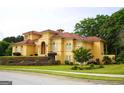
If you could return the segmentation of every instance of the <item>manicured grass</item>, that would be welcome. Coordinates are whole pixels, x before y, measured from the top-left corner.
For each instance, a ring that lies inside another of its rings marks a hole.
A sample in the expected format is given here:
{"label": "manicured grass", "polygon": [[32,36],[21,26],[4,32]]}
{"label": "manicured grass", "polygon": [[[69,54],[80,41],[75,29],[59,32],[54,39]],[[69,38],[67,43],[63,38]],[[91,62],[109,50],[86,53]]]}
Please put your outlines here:
{"label": "manicured grass", "polygon": [[[98,76],[94,76],[82,75],[72,74],[62,73],[56,72],[42,71],[43,70],[52,70],[65,71],[82,72],[93,73],[97,73],[104,74],[102,73],[107,74],[124,74],[124,64],[120,65],[105,65],[104,68],[89,70],[71,70],[71,67],[73,66],[65,65],[47,66],[0,66],[0,70],[10,70],[23,71],[34,72],[43,73],[50,74],[59,75],[72,77],[77,78],[89,79],[96,80],[104,80],[115,81],[119,81],[124,82],[124,78],[118,78],[108,77]],[[33,70],[34,69],[39,69],[39,71],[37,70]],[[27,70],[29,69],[33,69],[31,70]]]}
{"label": "manicured grass", "polygon": [[46,70],[52,70],[67,71],[82,72],[94,73],[107,74],[123,74],[124,76],[124,64],[120,64],[122,65],[104,65],[104,68],[95,69],[89,70],[71,70],[71,67],[73,66],[67,65],[62,65],[48,66],[0,66],[0,69],[4,69],[15,68],[13,69],[18,68],[24,68],[29,69],[27,68],[32,69],[39,69],[43,70],[41,69]]}

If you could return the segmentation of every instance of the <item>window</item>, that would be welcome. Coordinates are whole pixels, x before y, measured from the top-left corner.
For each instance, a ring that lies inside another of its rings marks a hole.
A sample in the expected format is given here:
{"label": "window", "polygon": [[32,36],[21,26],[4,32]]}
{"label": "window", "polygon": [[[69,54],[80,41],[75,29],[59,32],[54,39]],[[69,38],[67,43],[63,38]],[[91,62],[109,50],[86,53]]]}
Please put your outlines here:
{"label": "window", "polygon": [[71,50],[71,43],[68,44],[68,49]]}
{"label": "window", "polygon": [[71,55],[68,56],[69,61],[71,61]]}
{"label": "window", "polygon": [[23,51],[23,47],[22,45],[20,51],[22,52]]}
{"label": "window", "polygon": [[67,51],[68,50],[71,50],[72,48],[72,47],[71,43],[67,43],[65,47]]}
{"label": "window", "polygon": [[28,39],[28,35],[25,35],[25,39]]}
{"label": "window", "polygon": [[73,56],[69,55],[66,55],[65,60],[72,61],[71,57]]}
{"label": "window", "polygon": [[52,51],[55,52],[57,51],[57,43],[53,42],[52,45]]}
{"label": "window", "polygon": [[65,47],[66,49],[67,51],[68,49],[68,42]]}
{"label": "window", "polygon": [[15,48],[15,52],[17,52],[17,45]]}
{"label": "window", "polygon": [[68,60],[68,55],[66,55],[65,60]]}

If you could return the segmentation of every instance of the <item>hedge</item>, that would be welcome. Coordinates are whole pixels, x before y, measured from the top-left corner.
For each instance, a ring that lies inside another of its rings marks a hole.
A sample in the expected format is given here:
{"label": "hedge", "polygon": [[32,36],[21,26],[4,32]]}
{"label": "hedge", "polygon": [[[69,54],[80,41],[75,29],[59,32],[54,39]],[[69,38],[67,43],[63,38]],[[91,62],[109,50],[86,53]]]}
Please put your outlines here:
{"label": "hedge", "polygon": [[53,64],[48,61],[48,57],[44,57],[34,56],[1,56],[0,59],[0,65],[49,65]]}

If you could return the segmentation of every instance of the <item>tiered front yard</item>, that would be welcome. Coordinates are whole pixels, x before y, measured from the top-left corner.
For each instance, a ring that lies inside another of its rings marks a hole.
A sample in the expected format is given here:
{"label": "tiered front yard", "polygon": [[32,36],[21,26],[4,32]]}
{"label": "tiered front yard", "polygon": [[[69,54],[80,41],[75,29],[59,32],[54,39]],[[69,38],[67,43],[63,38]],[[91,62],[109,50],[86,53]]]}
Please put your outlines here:
{"label": "tiered front yard", "polygon": [[[52,70],[63,71],[78,72],[83,72],[92,73],[107,74],[120,74],[124,75],[124,64],[120,65],[105,65],[104,68],[95,69],[89,70],[71,70],[71,67],[73,66],[68,65],[64,65],[48,66],[0,66],[0,70],[9,70],[24,71],[35,72],[44,73],[57,75],[61,75],[73,77],[80,78],[92,79],[103,80],[111,80],[124,81],[124,78],[118,78],[106,77],[96,76],[80,75],[71,74],[59,73],[52,72],[46,71],[48,72],[44,71],[41,70]],[[29,69],[31,70],[28,70]],[[36,69],[38,70],[35,70]]]}

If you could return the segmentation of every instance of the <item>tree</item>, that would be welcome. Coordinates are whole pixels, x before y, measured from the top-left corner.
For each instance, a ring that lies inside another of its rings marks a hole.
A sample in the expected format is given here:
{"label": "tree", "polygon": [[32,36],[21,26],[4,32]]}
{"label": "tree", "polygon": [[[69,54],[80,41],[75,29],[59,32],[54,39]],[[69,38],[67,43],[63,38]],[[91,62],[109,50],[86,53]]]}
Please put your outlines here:
{"label": "tree", "polygon": [[122,32],[124,29],[124,20],[123,22],[124,18],[124,8],[114,13],[108,18],[106,22],[104,22],[104,24],[100,27],[100,31],[101,31],[100,37],[106,40],[107,42],[108,48],[107,48],[109,53],[119,54],[120,52],[121,51],[119,45],[120,47],[120,42],[119,44],[120,39],[119,35],[121,31]]}
{"label": "tree", "polygon": [[91,50],[85,49],[82,47],[73,51],[74,55],[74,59],[78,62],[82,63],[81,64],[87,61],[93,57],[90,51]]}
{"label": "tree", "polygon": [[12,54],[12,46],[11,45],[9,46],[8,47],[5,51],[5,55],[7,56],[11,56]]}
{"label": "tree", "polygon": [[19,42],[24,40],[24,37],[19,35],[16,37],[13,36],[4,38],[3,41],[9,42],[10,43],[14,43]]}
{"label": "tree", "polygon": [[100,34],[100,28],[109,17],[108,15],[97,15],[96,18],[84,18],[86,19],[79,21],[81,22],[76,23],[74,33],[85,36],[99,36]]}
{"label": "tree", "polygon": [[122,43],[120,43],[120,40],[123,41],[121,40],[122,36],[118,36],[123,33],[124,33],[124,8],[123,8],[118,11],[114,13],[110,16],[104,15],[98,15],[94,18],[88,18],[81,21],[75,25],[75,28],[74,33],[85,36],[97,36],[105,40],[106,40],[107,46],[108,54],[114,54],[118,55],[121,51],[124,51],[124,48],[122,48]]}
{"label": "tree", "polygon": [[9,43],[4,41],[0,41],[0,56],[4,56],[5,54],[5,52],[9,45]]}
{"label": "tree", "polygon": [[12,48],[11,43],[14,43],[19,42],[24,40],[24,37],[19,35],[20,36],[15,37],[13,36],[4,38],[1,42],[0,40],[0,56],[11,56],[12,54]]}
{"label": "tree", "polygon": [[121,51],[117,57],[116,59],[116,63],[119,64],[124,64],[124,51]]}

